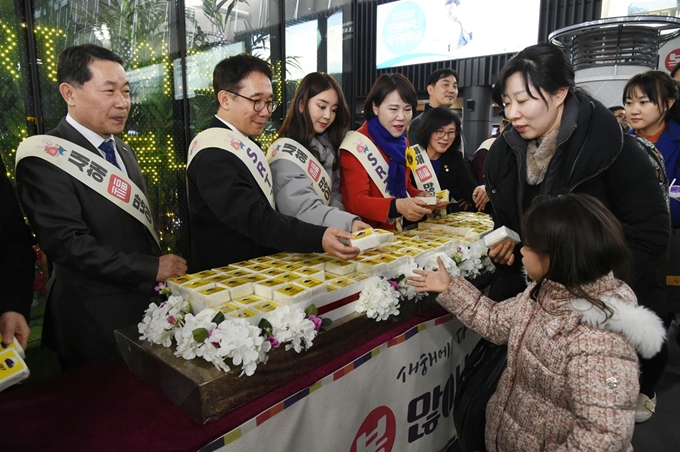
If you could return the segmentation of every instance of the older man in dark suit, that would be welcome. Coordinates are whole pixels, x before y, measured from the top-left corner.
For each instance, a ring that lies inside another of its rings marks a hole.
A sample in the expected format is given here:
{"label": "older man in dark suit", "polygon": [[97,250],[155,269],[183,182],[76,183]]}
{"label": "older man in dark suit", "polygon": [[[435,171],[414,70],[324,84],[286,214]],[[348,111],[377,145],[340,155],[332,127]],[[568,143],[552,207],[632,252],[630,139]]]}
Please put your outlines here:
{"label": "older man in dark suit", "polygon": [[[55,266],[50,282],[44,334],[45,343],[56,350],[63,367],[68,369],[116,354],[114,329],[139,322],[153,295],[156,282],[185,274],[187,267],[184,258],[171,254],[162,256],[151,222],[145,224],[70,173],[44,159],[30,156],[17,161],[17,177],[20,199],[41,246]],[[59,137],[84,148],[80,157],[91,164],[89,168],[108,167],[111,174],[119,171],[105,162],[119,168],[125,184],[136,186],[146,197],[145,182],[132,149],[114,135],[123,131],[130,108],[130,86],[119,56],[101,47],[88,44],[67,48],[59,57],[58,70],[59,90],[68,107],[68,114],[49,135]]]}

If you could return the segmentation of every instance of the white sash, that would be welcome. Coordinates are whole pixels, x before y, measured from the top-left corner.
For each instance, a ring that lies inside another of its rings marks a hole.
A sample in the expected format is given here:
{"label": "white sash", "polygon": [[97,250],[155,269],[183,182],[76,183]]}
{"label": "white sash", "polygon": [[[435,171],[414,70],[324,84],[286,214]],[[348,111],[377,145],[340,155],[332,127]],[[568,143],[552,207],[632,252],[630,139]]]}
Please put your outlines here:
{"label": "white sash", "polygon": [[160,242],[155,231],[148,201],[143,191],[138,187],[116,166],[102,158],[92,158],[92,152],[63,138],[47,135],[35,135],[24,139],[17,149],[16,166],[25,157],[38,157],[61,169],[117,206],[143,224],[149,231],[160,247]]}
{"label": "white sash", "polygon": [[256,181],[272,208],[275,208],[275,204],[273,192],[271,172],[265,155],[257,145],[244,135],[239,132],[224,128],[218,127],[207,129],[199,133],[190,143],[187,160],[187,169],[196,155],[202,150],[208,148],[217,148],[231,153],[239,158],[246,166]]}
{"label": "white sash", "polygon": [[434,196],[441,191],[441,188],[435,171],[428,155],[426,151],[417,144],[411,147],[415,154],[415,169],[413,172],[416,185],[420,190],[425,191]]}
{"label": "white sash", "polygon": [[388,176],[389,165],[373,142],[367,137],[359,132],[353,131],[349,131],[346,135],[340,147],[342,149],[346,150],[354,155],[362,165],[371,179],[378,188],[385,198],[392,197],[387,189],[386,181]]}
{"label": "white sash", "polygon": [[[427,152],[420,146],[416,144],[417,145],[412,146],[415,156],[415,169],[413,172],[417,188],[424,191],[436,197],[442,190],[437,176]],[[432,214],[428,214],[428,218],[439,218],[446,214],[446,209],[432,211]]]}
{"label": "white sash", "polygon": [[312,186],[319,197],[323,201],[326,206],[330,205],[332,190],[332,180],[323,166],[306,148],[296,141],[289,138],[280,138],[271,144],[267,152],[269,163],[281,159],[295,163],[312,181]]}

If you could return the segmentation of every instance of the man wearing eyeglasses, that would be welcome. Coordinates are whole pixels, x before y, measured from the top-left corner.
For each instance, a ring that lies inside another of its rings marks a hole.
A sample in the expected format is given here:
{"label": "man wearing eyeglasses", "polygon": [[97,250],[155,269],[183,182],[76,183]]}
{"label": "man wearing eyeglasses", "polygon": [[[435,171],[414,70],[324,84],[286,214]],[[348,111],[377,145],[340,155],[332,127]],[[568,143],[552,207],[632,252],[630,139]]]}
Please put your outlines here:
{"label": "man wearing eyeglasses", "polygon": [[345,245],[338,240],[351,238],[350,234],[337,228],[328,228],[309,224],[281,214],[275,210],[268,166],[264,152],[249,138],[260,134],[278,104],[273,100],[272,73],[268,63],[256,57],[242,54],[223,59],[214,69],[213,85],[218,111],[206,129],[193,140],[189,150],[187,171],[193,269],[200,270],[218,267],[284,250],[298,252],[327,252],[344,259],[355,257],[360,250]]}
{"label": "man wearing eyeglasses", "polygon": [[627,119],[624,106],[613,106],[608,108],[614,114],[622,128],[623,132],[626,133],[630,130],[631,126],[627,121]]}

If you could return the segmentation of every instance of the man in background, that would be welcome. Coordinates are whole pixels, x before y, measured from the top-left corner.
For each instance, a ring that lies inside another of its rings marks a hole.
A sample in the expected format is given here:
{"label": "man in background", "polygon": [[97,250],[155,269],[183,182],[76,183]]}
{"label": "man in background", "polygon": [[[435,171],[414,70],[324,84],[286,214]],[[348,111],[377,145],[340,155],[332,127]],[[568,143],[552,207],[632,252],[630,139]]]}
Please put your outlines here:
{"label": "man in background", "polygon": [[625,110],[624,106],[613,106],[608,108],[616,117],[618,121],[621,126],[624,133],[627,133],[631,128],[630,124],[627,121]]}
{"label": "man in background", "polygon": [[[448,68],[444,68],[435,71],[427,78],[427,91],[429,95],[429,101],[425,106],[423,111],[411,121],[407,136],[411,145],[417,143],[417,133],[424,114],[433,108],[440,107],[452,108],[458,96],[458,75],[456,71]],[[466,146],[465,139],[461,130],[461,138],[459,150],[466,159],[472,156],[466,155]]]}

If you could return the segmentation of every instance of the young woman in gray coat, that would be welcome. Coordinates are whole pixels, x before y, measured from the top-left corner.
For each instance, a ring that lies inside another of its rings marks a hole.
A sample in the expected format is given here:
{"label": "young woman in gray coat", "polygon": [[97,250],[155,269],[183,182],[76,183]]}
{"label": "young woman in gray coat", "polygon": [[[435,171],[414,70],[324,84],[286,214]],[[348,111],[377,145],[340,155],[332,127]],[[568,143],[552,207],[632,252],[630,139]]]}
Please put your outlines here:
{"label": "young woman in gray coat", "polygon": [[[305,165],[298,164],[286,159],[274,159],[270,160],[276,206],[279,212],[316,225],[337,227],[352,232],[369,227],[358,216],[345,212],[339,188],[340,173],[337,158],[337,152],[350,121],[350,114],[341,88],[335,79],[325,73],[313,72],[304,77],[297,90],[279,132],[279,137],[292,139],[307,151],[308,155],[303,157],[299,152],[294,153]],[[314,187],[312,176],[302,168],[314,161],[309,155],[322,165],[331,180],[325,192],[329,199],[325,202]],[[276,149],[277,141],[271,146]]]}

